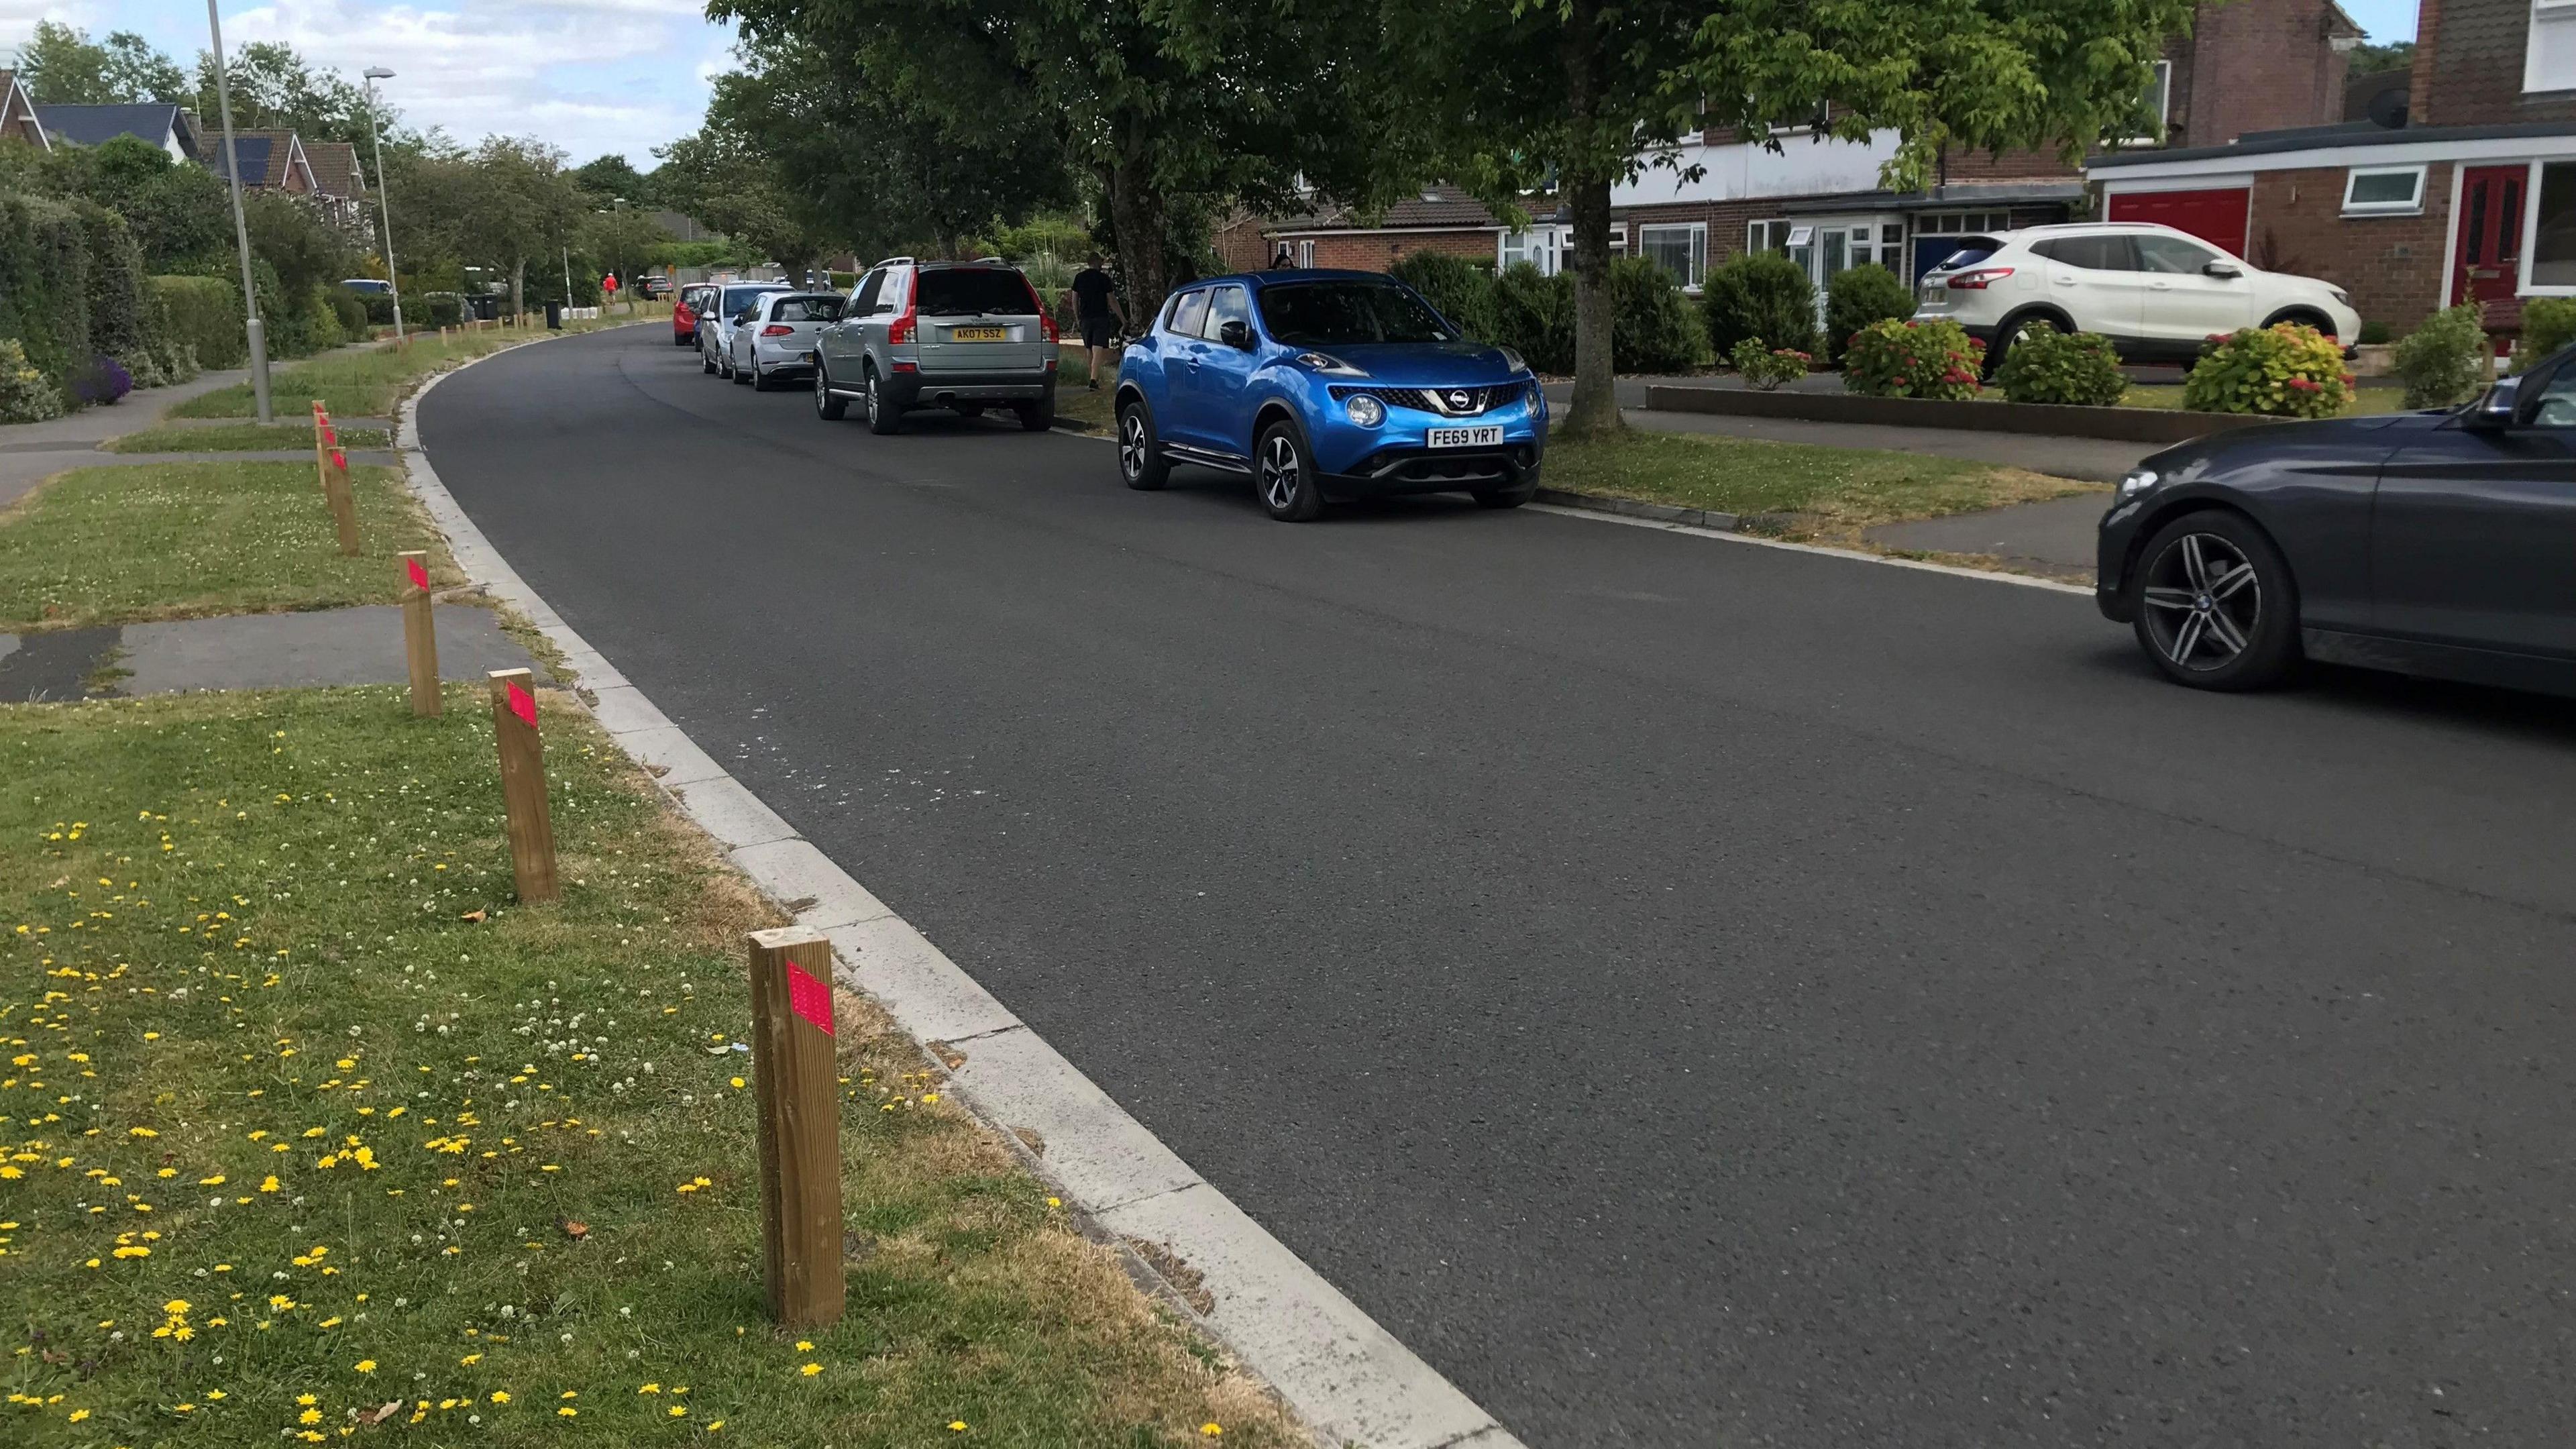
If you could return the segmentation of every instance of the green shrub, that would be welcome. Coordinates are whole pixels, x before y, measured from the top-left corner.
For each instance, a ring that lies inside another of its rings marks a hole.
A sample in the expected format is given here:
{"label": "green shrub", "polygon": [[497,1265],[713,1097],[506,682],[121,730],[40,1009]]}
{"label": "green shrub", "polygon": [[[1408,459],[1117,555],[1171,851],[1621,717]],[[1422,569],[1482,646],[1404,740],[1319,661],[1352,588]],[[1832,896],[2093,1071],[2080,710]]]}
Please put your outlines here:
{"label": "green shrub", "polygon": [[20,341],[15,338],[0,338],[0,424],[39,421],[60,416],[64,409],[63,395],[52,380],[31,363]]}
{"label": "green shrub", "polygon": [[463,316],[462,300],[453,294],[442,293],[425,298],[426,319],[425,325],[436,327],[456,326],[461,323]]}
{"label": "green shrub", "polygon": [[[370,325],[375,321],[367,301],[357,293],[343,286],[334,285],[327,289],[325,295],[345,340],[360,339],[367,336]],[[392,323],[392,303],[389,297],[376,296],[374,300],[384,304],[384,326]]]}
{"label": "green shrub", "polygon": [[1729,355],[1729,362],[1749,386],[1757,390],[1771,391],[1806,374],[1812,361],[1810,354],[1792,349],[1770,349],[1757,338],[1747,338],[1738,342]]}
{"label": "green shrub", "polygon": [[1613,360],[1617,370],[1635,373],[1675,373],[1696,371],[1708,366],[1711,356],[1704,322],[1672,273],[1660,264],[1642,257],[1613,258],[1607,273],[1614,311]]}
{"label": "green shrub", "polygon": [[2393,354],[2394,372],[2405,383],[2405,406],[2414,409],[2446,407],[2468,402],[2485,389],[2492,345],[2482,327],[2482,305],[2472,301],[2435,313],[2397,345]]}
{"label": "green shrub", "polygon": [[1848,341],[1844,357],[1844,379],[1847,390],[1872,396],[1967,400],[1978,396],[1983,345],[1970,337],[1958,322],[1943,320],[1918,323],[1910,320],[1884,319],[1859,329]]}
{"label": "green shrub", "polygon": [[1430,304],[1471,339],[1497,341],[1498,322],[1495,280],[1490,269],[1458,256],[1430,250],[1417,250],[1395,261],[1390,274],[1423,295]]}
{"label": "green shrub", "polygon": [[247,356],[243,314],[236,286],[225,278],[210,276],[154,276],[147,283],[168,317],[167,335],[176,345],[189,349],[197,366],[224,368],[241,365]]}
{"label": "green shrub", "polygon": [[365,324],[372,326],[391,326],[395,319],[396,303],[392,297],[380,293],[370,292],[363,293],[349,292],[361,304]]}
{"label": "green shrub", "polygon": [[1528,262],[1517,262],[1504,269],[1496,282],[1496,334],[1492,341],[1516,349],[1535,370],[1563,375],[1573,372],[1575,352],[1572,277],[1563,273],[1548,277]]}
{"label": "green shrub", "polygon": [[1862,264],[1837,273],[1828,284],[1826,334],[1834,356],[1839,357],[1853,335],[1876,321],[1911,318],[1916,308],[1912,291],[1888,268],[1875,264]]}
{"label": "green shrub", "polygon": [[2521,334],[2512,359],[2512,370],[2518,373],[2576,341],[2576,297],[2526,298],[2523,309]]}
{"label": "green shrub", "polygon": [[2385,345],[2392,340],[2392,330],[2387,322],[2374,320],[2364,320],[2357,341],[2359,345]]}
{"label": "green shrub", "polygon": [[95,354],[90,335],[87,290],[87,249],[83,219],[74,206],[45,197],[7,192],[0,195],[0,338],[18,339],[26,362],[43,374],[67,402],[73,371],[88,365]]}
{"label": "green shrub", "polygon": [[2067,333],[2035,329],[2024,332],[1997,367],[1996,378],[2009,401],[2060,405],[2109,406],[2118,404],[2128,387],[2113,343],[2103,335],[2089,332]]}
{"label": "green shrub", "polygon": [[1709,272],[1703,291],[1703,307],[1713,354],[1730,357],[1736,344],[1747,338],[1766,339],[1775,347],[1811,352],[1816,351],[1815,298],[1813,286],[1804,268],[1777,253],[1744,253]]}
{"label": "green shrub", "polygon": [[2328,418],[2341,412],[2351,399],[2353,378],[2345,372],[2339,342],[2306,325],[2284,323],[2265,328],[2245,328],[2212,340],[2185,379],[2184,405],[2192,410],[2299,418]]}

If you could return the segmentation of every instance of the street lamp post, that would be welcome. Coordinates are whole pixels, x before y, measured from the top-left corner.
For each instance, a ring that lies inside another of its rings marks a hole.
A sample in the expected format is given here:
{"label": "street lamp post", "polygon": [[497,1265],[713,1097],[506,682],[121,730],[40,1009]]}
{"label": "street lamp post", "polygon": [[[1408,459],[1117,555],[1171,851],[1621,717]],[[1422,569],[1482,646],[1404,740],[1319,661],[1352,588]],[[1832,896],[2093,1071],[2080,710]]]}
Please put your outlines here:
{"label": "street lamp post", "polygon": [[376,105],[375,84],[376,80],[393,78],[395,73],[382,67],[369,67],[362,73],[367,85],[368,106],[376,165],[384,255],[389,285],[392,290],[395,338],[399,347],[404,341],[404,325],[401,311],[399,282],[390,227],[389,190],[382,159],[380,122]]}
{"label": "street lamp post", "polygon": [[239,158],[229,104],[227,69],[216,0],[208,0],[210,33],[233,214],[239,250],[246,315],[246,340],[258,420],[263,426],[274,422],[263,322],[258,309],[250,243],[248,239]]}

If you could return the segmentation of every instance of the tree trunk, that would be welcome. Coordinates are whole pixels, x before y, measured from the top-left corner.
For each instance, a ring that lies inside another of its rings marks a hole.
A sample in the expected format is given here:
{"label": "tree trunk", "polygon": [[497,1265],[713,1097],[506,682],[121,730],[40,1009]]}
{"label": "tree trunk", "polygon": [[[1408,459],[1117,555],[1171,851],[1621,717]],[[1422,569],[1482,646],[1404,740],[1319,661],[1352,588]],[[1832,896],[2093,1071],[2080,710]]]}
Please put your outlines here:
{"label": "tree trunk", "polygon": [[[1165,249],[1166,220],[1161,197],[1153,188],[1142,138],[1122,146],[1120,158],[1109,172],[1107,189],[1125,291],[1129,327],[1137,327],[1158,310],[1169,287],[1169,269]],[[1131,123],[1141,129],[1141,120]]]}
{"label": "tree trunk", "polygon": [[[1617,433],[1625,426],[1615,403],[1613,350],[1614,306],[1608,283],[1610,176],[1588,174],[1588,163],[1559,166],[1573,219],[1576,332],[1576,375],[1570,403],[1560,434],[1575,437],[1600,437]],[[1584,156],[1597,119],[1602,61],[1596,36],[1598,0],[1574,0],[1565,28],[1563,46],[1567,104],[1573,120],[1577,157]]]}
{"label": "tree trunk", "polygon": [[524,257],[513,260],[511,283],[512,309],[514,314],[524,314],[526,310],[525,303],[525,273],[526,265]]}

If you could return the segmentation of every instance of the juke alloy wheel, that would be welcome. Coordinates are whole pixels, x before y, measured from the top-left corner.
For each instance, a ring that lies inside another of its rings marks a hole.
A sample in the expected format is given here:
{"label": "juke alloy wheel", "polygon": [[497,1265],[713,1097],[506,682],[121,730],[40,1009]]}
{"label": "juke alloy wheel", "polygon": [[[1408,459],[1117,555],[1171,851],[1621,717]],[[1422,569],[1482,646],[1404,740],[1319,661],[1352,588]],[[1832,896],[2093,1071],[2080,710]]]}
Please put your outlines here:
{"label": "juke alloy wheel", "polygon": [[1122,477],[1128,487],[1142,491],[1155,491],[1165,487],[1169,476],[1169,465],[1158,455],[1153,424],[1142,401],[1132,401],[1119,412],[1119,461]]}
{"label": "juke alloy wheel", "polygon": [[1324,504],[1320,486],[1299,434],[1288,423],[1274,423],[1262,433],[1256,448],[1255,481],[1263,505],[1273,519],[1296,522],[1309,521],[1319,516]]}
{"label": "juke alloy wheel", "polygon": [[2166,523],[2144,546],[2132,586],[2134,630],[2150,657],[2169,678],[2192,687],[2226,691],[2256,689],[2281,680],[2297,658],[2295,596],[2286,563],[2261,529],[2236,513],[2205,510]]}

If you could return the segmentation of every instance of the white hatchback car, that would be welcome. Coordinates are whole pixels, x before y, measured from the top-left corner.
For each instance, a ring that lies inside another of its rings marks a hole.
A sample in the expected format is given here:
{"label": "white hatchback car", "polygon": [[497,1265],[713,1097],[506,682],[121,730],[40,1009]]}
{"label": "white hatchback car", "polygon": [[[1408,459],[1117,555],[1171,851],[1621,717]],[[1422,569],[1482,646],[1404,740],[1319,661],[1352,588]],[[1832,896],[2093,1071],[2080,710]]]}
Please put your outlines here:
{"label": "white hatchback car", "polygon": [[811,376],[819,333],[840,318],[844,299],[839,293],[770,293],[752,306],[745,318],[727,330],[724,376],[766,391],[777,377]]}
{"label": "white hatchback car", "polygon": [[2031,328],[2099,333],[2110,338],[2127,361],[2192,361],[2210,335],[2287,321],[2310,325],[2351,345],[2362,323],[2343,289],[2318,279],[2264,271],[2185,232],[2153,223],[2095,223],[2042,226],[1969,237],[1919,280],[1917,320],[1953,320],[1986,344],[1988,366],[1999,364],[2015,338]]}

